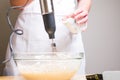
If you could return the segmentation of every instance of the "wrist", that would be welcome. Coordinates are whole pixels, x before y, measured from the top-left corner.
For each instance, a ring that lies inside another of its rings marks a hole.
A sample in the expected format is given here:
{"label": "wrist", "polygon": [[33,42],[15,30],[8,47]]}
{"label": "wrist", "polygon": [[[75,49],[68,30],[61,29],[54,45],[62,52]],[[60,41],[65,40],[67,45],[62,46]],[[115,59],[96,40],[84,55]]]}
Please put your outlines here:
{"label": "wrist", "polygon": [[78,0],[78,4],[77,9],[81,9],[88,12],[90,11],[91,4],[91,0]]}

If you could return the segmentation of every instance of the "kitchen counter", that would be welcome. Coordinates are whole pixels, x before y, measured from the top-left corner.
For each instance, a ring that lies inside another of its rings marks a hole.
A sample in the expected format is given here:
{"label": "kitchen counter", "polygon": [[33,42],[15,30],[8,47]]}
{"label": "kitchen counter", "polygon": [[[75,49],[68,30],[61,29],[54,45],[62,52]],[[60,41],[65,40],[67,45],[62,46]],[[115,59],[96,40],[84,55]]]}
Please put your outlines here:
{"label": "kitchen counter", "polygon": [[[0,80],[25,80],[23,77],[19,76],[2,76],[1,75]],[[86,80],[85,76],[82,76],[78,75],[76,76],[71,80]]]}

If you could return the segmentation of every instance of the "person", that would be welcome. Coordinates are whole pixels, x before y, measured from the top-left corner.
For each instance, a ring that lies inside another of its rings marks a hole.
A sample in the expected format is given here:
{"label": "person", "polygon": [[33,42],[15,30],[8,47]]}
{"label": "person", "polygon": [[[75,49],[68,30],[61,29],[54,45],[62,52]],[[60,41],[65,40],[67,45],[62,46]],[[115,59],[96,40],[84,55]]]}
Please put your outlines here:
{"label": "person", "polygon": [[[57,51],[70,52],[80,52],[85,53],[83,44],[81,35],[81,31],[79,34],[70,34],[70,32],[68,28],[64,25],[62,20],[68,19],[70,18],[74,19],[77,25],[79,26],[82,24],[86,24],[88,20],[88,15],[91,5],[91,0],[53,0],[54,9],[56,26],[55,38],[55,42],[57,45]],[[30,3],[25,6],[24,7],[19,15],[15,25],[15,28],[23,30],[24,34],[19,36],[17,35],[14,36],[13,41],[13,48],[15,53],[26,52],[47,52],[51,51],[51,46],[50,48],[51,41],[48,36],[48,35],[45,30],[44,27],[43,21],[40,8],[39,0],[28,0],[29,2]],[[17,75],[17,72],[13,60],[12,60],[6,64],[4,72],[5,75]],[[85,56],[82,61],[82,62],[79,73],[81,74],[85,74]],[[8,46],[6,57],[10,57],[10,51]],[[14,4],[14,1],[26,1],[24,0],[11,0],[12,4]],[[85,31],[86,27],[84,30]],[[73,44],[74,43],[76,44]]]}

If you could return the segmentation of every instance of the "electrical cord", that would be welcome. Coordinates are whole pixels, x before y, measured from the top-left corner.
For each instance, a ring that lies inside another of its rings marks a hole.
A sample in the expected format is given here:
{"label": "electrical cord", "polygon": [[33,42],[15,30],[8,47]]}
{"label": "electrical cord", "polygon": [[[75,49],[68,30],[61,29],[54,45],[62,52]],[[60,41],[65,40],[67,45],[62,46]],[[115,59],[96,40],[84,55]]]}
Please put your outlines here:
{"label": "electrical cord", "polygon": [[9,46],[11,54],[9,58],[7,58],[0,60],[0,65],[4,64],[10,61],[14,54],[12,42],[14,34],[21,35],[23,35],[23,30],[19,29],[14,29],[14,27],[11,22],[10,17],[11,10],[16,9],[24,8],[27,4],[29,0],[27,0],[25,4],[22,6],[15,6],[9,7],[6,14],[7,18],[7,21],[10,28],[12,32],[10,36],[9,42]]}

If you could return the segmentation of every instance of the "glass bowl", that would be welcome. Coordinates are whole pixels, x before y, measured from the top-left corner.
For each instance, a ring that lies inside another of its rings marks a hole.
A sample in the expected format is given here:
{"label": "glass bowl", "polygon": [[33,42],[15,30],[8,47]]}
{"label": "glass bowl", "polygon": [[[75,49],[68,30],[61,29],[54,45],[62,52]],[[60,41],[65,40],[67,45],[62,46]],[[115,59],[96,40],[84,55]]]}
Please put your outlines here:
{"label": "glass bowl", "polygon": [[22,76],[27,80],[71,80],[72,76],[73,78],[75,74],[76,74],[80,67],[81,61],[82,57],[83,59],[83,54],[81,53],[77,54],[77,55],[73,53],[74,54],[67,52],[69,53],[65,52],[41,52],[39,53],[24,53],[14,54],[14,59],[21,76]]}

